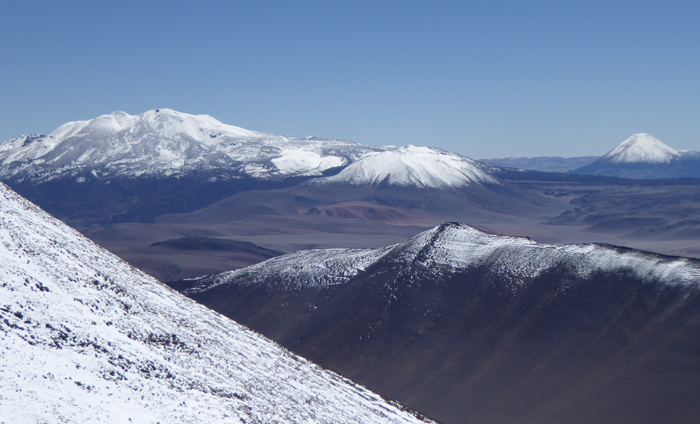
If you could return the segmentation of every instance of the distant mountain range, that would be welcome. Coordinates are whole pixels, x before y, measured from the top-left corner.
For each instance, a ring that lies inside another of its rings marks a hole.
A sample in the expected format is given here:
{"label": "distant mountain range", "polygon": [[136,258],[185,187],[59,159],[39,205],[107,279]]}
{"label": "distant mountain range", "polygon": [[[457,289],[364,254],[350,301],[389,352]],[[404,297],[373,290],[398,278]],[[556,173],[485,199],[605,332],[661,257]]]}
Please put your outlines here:
{"label": "distant mountain range", "polygon": [[685,178],[700,178],[700,151],[677,151],[650,135],[645,133],[633,135],[602,157],[590,156],[565,158],[559,157],[522,157],[518,158],[510,157],[501,157],[493,159],[481,159],[483,161],[499,167],[513,168],[546,172],[568,172],[583,175],[593,175],[635,179],[662,179]]}
{"label": "distant mountain range", "polygon": [[[249,265],[285,252],[318,247],[375,247],[397,242],[443,221],[459,221],[506,234],[527,235],[548,242],[606,241],[666,253],[700,256],[700,242],[693,241],[700,227],[692,212],[699,202],[693,181],[666,180],[657,184],[650,180],[625,180],[601,176],[515,170],[482,162],[435,148],[415,146],[369,146],[350,141],[282,136],[252,131],[221,123],[208,115],[191,115],[167,109],[157,109],[134,116],[119,111],[92,120],[67,123],[48,136],[21,136],[0,144],[0,177],[19,193],[140,268],[163,280],[181,279]],[[543,163],[574,167],[571,159],[541,158]]]}
{"label": "distant mountain range", "polygon": [[700,178],[700,151],[677,151],[647,133],[640,133],[632,136],[602,157],[594,162],[571,171],[576,174],[610,176],[637,179],[682,178]]}
{"label": "distant mountain range", "polygon": [[[23,135],[0,144],[0,178],[16,190],[77,228],[86,229],[116,222],[151,222],[160,214],[192,212],[240,191],[286,187],[313,178],[345,171],[333,181],[346,178],[359,185],[369,178],[374,186],[385,181],[390,185],[428,187],[462,187],[467,185],[498,183],[489,173],[490,165],[437,149],[424,147],[375,147],[349,141],[282,136],[252,131],[222,123],[208,115],[192,115],[167,109],[156,109],[134,116],[120,111],[91,120],[66,123],[49,135]],[[383,169],[377,175],[379,160],[393,163],[390,171]],[[361,159],[356,166],[344,169]]]}
{"label": "distant mountain range", "polygon": [[432,421],[285,350],[256,333],[176,293],[106,251],[0,184],[0,363],[0,421],[11,423],[68,422],[148,423],[222,422],[241,423],[284,422],[353,423],[424,423]]}
{"label": "distant mountain range", "polygon": [[73,177],[76,182],[99,181],[107,182],[114,179],[147,177],[166,178],[206,177],[208,181],[253,178],[259,180],[279,180],[292,177],[318,177],[333,169],[339,170],[359,160],[357,164],[338,176],[334,181],[347,180],[357,184],[386,182],[390,184],[426,187],[461,186],[473,183],[496,183],[495,179],[486,175],[488,166],[456,154],[428,147],[374,147],[350,141],[293,137],[262,133],[224,124],[208,115],[192,115],[167,109],[157,109],[134,116],[119,111],[88,121],[69,122],[48,135],[23,135],[0,144],[0,178],[15,183],[30,181],[38,184]]}
{"label": "distant mountain range", "polygon": [[700,343],[696,337],[700,329],[700,261],[664,256],[606,245],[548,245],[521,238],[491,235],[461,224],[439,225],[402,243],[375,249],[340,249],[300,251],[235,271],[171,283],[173,287],[212,308],[268,336],[296,352],[448,423],[585,423],[598,422],[637,423],[659,416],[667,423],[690,423],[700,412]]}
{"label": "distant mountain range", "polygon": [[557,172],[561,173],[570,171],[592,163],[600,157],[598,156],[585,156],[581,157],[569,157],[571,158],[558,157],[500,157],[492,159],[481,159],[481,161],[486,162],[499,167],[512,168],[545,172]]}

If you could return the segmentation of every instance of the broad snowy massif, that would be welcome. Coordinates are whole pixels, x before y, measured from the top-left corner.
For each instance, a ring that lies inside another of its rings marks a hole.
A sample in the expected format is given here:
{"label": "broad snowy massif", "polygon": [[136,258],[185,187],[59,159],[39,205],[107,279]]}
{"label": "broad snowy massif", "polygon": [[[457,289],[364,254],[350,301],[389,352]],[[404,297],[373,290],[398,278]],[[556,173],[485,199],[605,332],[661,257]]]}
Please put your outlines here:
{"label": "broad snowy massif", "polygon": [[225,124],[207,115],[192,115],[168,109],[156,109],[134,116],[121,111],[86,121],[78,121],[65,124],[49,135],[20,136],[0,144],[0,179],[17,182],[33,181],[38,183],[70,177],[82,182],[88,179],[108,180],[112,178],[157,177],[179,177],[197,174],[213,179],[247,178],[272,179],[321,176],[327,170],[344,167],[362,158],[360,162],[333,181],[357,184],[376,183],[385,180],[392,184],[428,187],[461,186],[470,183],[496,182],[485,170],[486,166],[459,155],[425,147],[373,147],[349,141],[291,137],[257,132]]}
{"label": "broad snowy massif", "polygon": [[209,115],[192,115],[168,109],[156,109],[134,116],[121,111],[86,121],[66,123],[49,135],[26,135],[17,137],[0,144],[0,178],[17,182],[28,181],[42,182],[71,177],[81,182],[88,178],[105,180],[121,177],[178,177],[199,173],[213,179],[247,178],[266,179],[321,176],[325,170],[353,165],[337,176],[325,182],[360,184],[377,184],[384,181],[394,185],[438,188],[463,186],[473,183],[495,183],[496,179],[489,174],[489,166],[459,155],[428,147],[375,147],[349,141],[283,136],[252,131],[222,123]]}
{"label": "broad snowy massif", "polygon": [[5,180],[30,180],[40,182],[67,177],[85,178],[90,174],[96,178],[154,176],[158,177],[181,176],[196,172],[213,174],[212,178],[233,178],[237,177],[272,178],[295,176],[318,176],[328,169],[345,165],[366,153],[377,149],[350,141],[290,137],[252,131],[224,124],[209,115],[192,115],[168,109],[156,109],[138,115],[116,112],[87,121],[67,122],[49,135],[19,136],[0,144],[0,177]]}
{"label": "broad snowy massif", "polygon": [[17,423],[103,422],[114,423],[270,423],[274,422],[317,423],[421,423],[419,417],[365,389],[292,354],[259,335],[167,288],[99,247],[1,184],[0,187],[0,385],[0,422]]}

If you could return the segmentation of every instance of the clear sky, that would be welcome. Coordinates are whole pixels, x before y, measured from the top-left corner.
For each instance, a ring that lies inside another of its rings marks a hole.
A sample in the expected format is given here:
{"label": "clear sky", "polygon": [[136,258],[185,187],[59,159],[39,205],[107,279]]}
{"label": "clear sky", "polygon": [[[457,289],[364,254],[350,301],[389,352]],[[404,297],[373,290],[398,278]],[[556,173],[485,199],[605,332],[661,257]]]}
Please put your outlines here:
{"label": "clear sky", "polygon": [[427,145],[454,151],[470,157],[602,155],[635,132],[648,132],[676,149],[700,150],[700,2],[600,1],[277,1],[22,1],[0,0],[0,141],[25,133],[48,133],[67,121],[90,119],[119,109],[135,115],[149,109],[168,107],[187,113],[210,114],[225,123],[271,133],[348,139],[370,144]]}

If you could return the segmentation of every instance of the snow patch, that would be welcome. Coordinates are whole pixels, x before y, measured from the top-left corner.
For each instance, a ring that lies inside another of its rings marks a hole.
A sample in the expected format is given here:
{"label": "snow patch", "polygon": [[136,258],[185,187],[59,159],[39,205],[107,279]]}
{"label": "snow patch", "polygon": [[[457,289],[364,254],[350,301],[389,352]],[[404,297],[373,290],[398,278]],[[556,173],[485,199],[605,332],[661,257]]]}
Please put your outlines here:
{"label": "snow patch", "polygon": [[280,173],[287,175],[302,173],[308,174],[315,171],[315,175],[321,175],[323,171],[335,167],[343,166],[346,162],[343,158],[334,156],[322,156],[314,151],[296,150],[282,150],[278,158],[272,159],[272,163],[277,167]]}

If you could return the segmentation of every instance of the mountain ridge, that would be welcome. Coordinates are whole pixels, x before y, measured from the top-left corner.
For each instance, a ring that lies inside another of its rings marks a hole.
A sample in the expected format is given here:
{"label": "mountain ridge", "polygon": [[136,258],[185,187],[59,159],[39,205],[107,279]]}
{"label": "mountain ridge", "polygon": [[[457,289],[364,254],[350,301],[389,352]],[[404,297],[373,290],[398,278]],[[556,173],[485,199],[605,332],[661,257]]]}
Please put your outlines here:
{"label": "mountain ridge", "polygon": [[[465,224],[454,222],[448,222],[424,231],[402,243],[376,249],[325,249],[302,251],[280,256],[245,268],[190,280],[188,281],[206,281],[210,284],[269,269],[275,274],[285,274],[283,281],[294,281],[304,276],[313,275],[325,278],[325,282],[314,276],[310,280],[313,285],[340,284],[381,260],[388,260],[419,264],[427,269],[442,267],[461,269],[480,266],[484,264],[496,265],[499,273],[509,278],[534,278],[548,268],[564,265],[582,276],[593,274],[593,268],[612,270],[618,268],[628,269],[641,278],[663,279],[669,283],[681,284],[685,281],[697,280],[700,290],[700,262],[685,257],[661,255],[607,244],[597,243],[566,245],[552,245],[536,242],[527,237],[505,236],[487,233]],[[203,291],[213,287],[200,284],[186,292],[190,294]],[[328,265],[338,259],[339,264]],[[332,272],[341,272],[337,276]]]}

